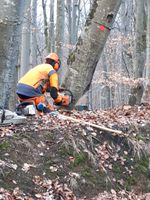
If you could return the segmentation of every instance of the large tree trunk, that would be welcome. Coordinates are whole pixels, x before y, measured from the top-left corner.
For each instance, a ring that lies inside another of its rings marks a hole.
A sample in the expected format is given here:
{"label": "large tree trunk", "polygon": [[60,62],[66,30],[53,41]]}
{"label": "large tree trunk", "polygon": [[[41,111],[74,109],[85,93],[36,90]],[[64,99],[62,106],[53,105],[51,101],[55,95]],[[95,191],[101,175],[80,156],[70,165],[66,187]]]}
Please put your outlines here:
{"label": "large tree trunk", "polygon": [[121,0],[95,0],[92,7],[88,18],[85,25],[85,29],[83,34],[80,37],[76,46],[76,48],[73,53],[71,53],[68,59],[68,69],[69,69],[64,82],[65,87],[71,90],[73,94],[75,99],[75,104],[78,100],[89,88],[96,66],[101,54],[105,44],[108,36],[110,32],[109,28],[105,28],[105,30],[100,32],[99,28],[99,24],[103,24],[107,27],[110,27],[114,21],[116,15],[121,3]]}
{"label": "large tree trunk", "polygon": [[17,76],[16,65],[17,67],[18,58],[20,33],[20,24],[21,26],[20,18],[20,14],[23,13],[19,11],[23,8],[22,7],[23,1],[13,0],[1,0],[0,3],[0,31],[1,35],[0,40],[0,73],[0,106],[4,108],[10,109],[14,109],[15,101],[16,95],[15,97],[15,92]]}

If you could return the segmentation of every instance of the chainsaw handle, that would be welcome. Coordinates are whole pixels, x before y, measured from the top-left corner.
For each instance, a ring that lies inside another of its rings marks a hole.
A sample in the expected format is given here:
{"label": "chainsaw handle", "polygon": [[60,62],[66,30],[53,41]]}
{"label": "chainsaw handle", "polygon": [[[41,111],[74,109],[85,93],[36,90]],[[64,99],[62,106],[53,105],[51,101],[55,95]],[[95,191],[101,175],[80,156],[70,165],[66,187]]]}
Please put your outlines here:
{"label": "chainsaw handle", "polygon": [[66,89],[62,87],[60,87],[59,90],[59,92],[63,92],[67,90],[68,89]]}

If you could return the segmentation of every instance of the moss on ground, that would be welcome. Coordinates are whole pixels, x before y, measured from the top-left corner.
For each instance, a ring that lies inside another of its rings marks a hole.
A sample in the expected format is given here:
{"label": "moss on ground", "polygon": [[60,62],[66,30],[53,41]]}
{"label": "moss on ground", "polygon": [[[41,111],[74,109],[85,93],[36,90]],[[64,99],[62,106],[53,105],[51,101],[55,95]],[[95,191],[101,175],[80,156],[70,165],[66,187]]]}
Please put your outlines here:
{"label": "moss on ground", "polygon": [[0,151],[9,150],[11,147],[11,145],[9,141],[5,140],[3,141],[1,141],[0,146]]}

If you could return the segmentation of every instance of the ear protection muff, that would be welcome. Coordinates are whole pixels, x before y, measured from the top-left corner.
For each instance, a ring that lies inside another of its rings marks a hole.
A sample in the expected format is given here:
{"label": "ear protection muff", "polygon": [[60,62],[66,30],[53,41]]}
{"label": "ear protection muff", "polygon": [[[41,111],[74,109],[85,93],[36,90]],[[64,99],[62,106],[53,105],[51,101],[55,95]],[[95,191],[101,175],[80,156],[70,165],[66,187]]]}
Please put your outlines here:
{"label": "ear protection muff", "polygon": [[55,69],[57,71],[59,68],[59,64],[57,63],[55,63],[54,67],[54,71]]}
{"label": "ear protection muff", "polygon": [[54,68],[56,71],[60,68],[61,64],[60,60],[57,61],[59,62],[55,62]]}

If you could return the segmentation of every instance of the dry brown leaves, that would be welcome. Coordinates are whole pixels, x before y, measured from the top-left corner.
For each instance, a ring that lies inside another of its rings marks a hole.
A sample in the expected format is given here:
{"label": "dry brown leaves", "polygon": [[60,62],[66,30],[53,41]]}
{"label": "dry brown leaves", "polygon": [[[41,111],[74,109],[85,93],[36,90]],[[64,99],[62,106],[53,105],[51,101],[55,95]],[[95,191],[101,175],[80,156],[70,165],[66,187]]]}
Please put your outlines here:
{"label": "dry brown leaves", "polygon": [[100,194],[96,197],[91,200],[148,200],[150,199],[150,195],[148,194],[141,194],[139,195],[138,193],[138,195],[133,192],[129,192],[125,191],[124,190],[117,193],[116,191],[112,190],[111,189],[111,193],[105,192]]}
{"label": "dry brown leaves", "polygon": [[[146,105],[136,106],[133,107],[128,105],[125,105],[120,107],[105,111],[97,111],[93,112],[91,111],[87,111],[79,112],[74,110],[74,111],[67,112],[61,111],[62,114],[73,117],[73,118],[92,123],[100,125],[104,125],[111,128],[116,126],[121,129],[124,126],[132,123],[141,124],[145,121],[150,121],[150,105]],[[35,117],[33,118],[29,117],[27,124],[22,125],[0,126],[0,137],[11,137],[15,133],[28,131],[32,131],[37,132],[44,130],[58,130],[66,129],[69,133],[77,124],[68,120],[64,120],[58,119],[56,116],[46,115],[42,117]],[[68,188],[66,184],[60,184],[58,181],[54,182],[50,180],[42,179],[41,177],[35,176],[33,180],[35,184],[46,189],[46,192],[42,193],[37,193],[35,196],[36,199],[45,200],[53,200],[57,199],[64,200],[76,200],[74,193]],[[115,155],[112,148],[107,142],[103,142],[96,150],[99,156],[100,160],[99,164],[101,169],[105,170],[103,171],[111,170],[112,165],[109,160],[119,161],[121,165],[124,165],[124,159],[120,157],[116,152]],[[111,193],[105,192],[98,195],[94,198],[92,200],[138,200],[150,200],[150,194],[144,194],[138,195],[132,192],[121,191],[118,193],[112,189]],[[32,200],[33,198],[24,194],[19,188],[15,188],[14,191],[10,192],[2,188],[0,190],[0,199],[9,200],[14,200],[18,199],[23,200]],[[26,164],[23,169],[29,170],[30,166]],[[127,169],[129,174],[131,170]],[[94,129],[90,130],[94,133]],[[128,152],[124,152],[125,156]],[[120,179],[120,184],[122,184],[121,181]],[[96,133],[94,135],[96,138]]]}
{"label": "dry brown leaves", "polygon": [[36,176],[33,179],[33,181],[34,183],[42,188],[45,188],[45,192],[36,193],[35,196],[35,198],[29,197],[31,196],[26,195],[17,187],[11,192],[2,188],[0,188],[0,199],[3,200],[32,200],[36,199],[43,200],[76,200],[76,198],[74,194],[68,187],[66,184],[61,184],[56,180],[57,181],[53,181],[40,178],[42,177]]}
{"label": "dry brown leaves", "polygon": [[[133,106],[125,105],[123,106],[105,111],[101,110],[95,111],[85,111],[79,112],[75,110],[68,112],[60,111],[63,115],[69,116],[75,119],[79,119],[79,120],[99,125],[103,125],[110,128],[117,126],[118,128],[132,123],[135,124],[141,124],[145,121],[146,121],[150,120],[150,105]],[[0,129],[0,137],[11,136],[20,129],[23,131],[29,130],[33,130],[37,132],[41,130],[48,130],[66,128],[71,129],[73,125],[78,123],[76,123],[68,120],[62,120],[57,118],[57,117],[49,115],[46,115],[42,117],[36,117],[30,118],[27,120],[27,124],[17,126],[13,125],[9,126],[1,126]]]}

